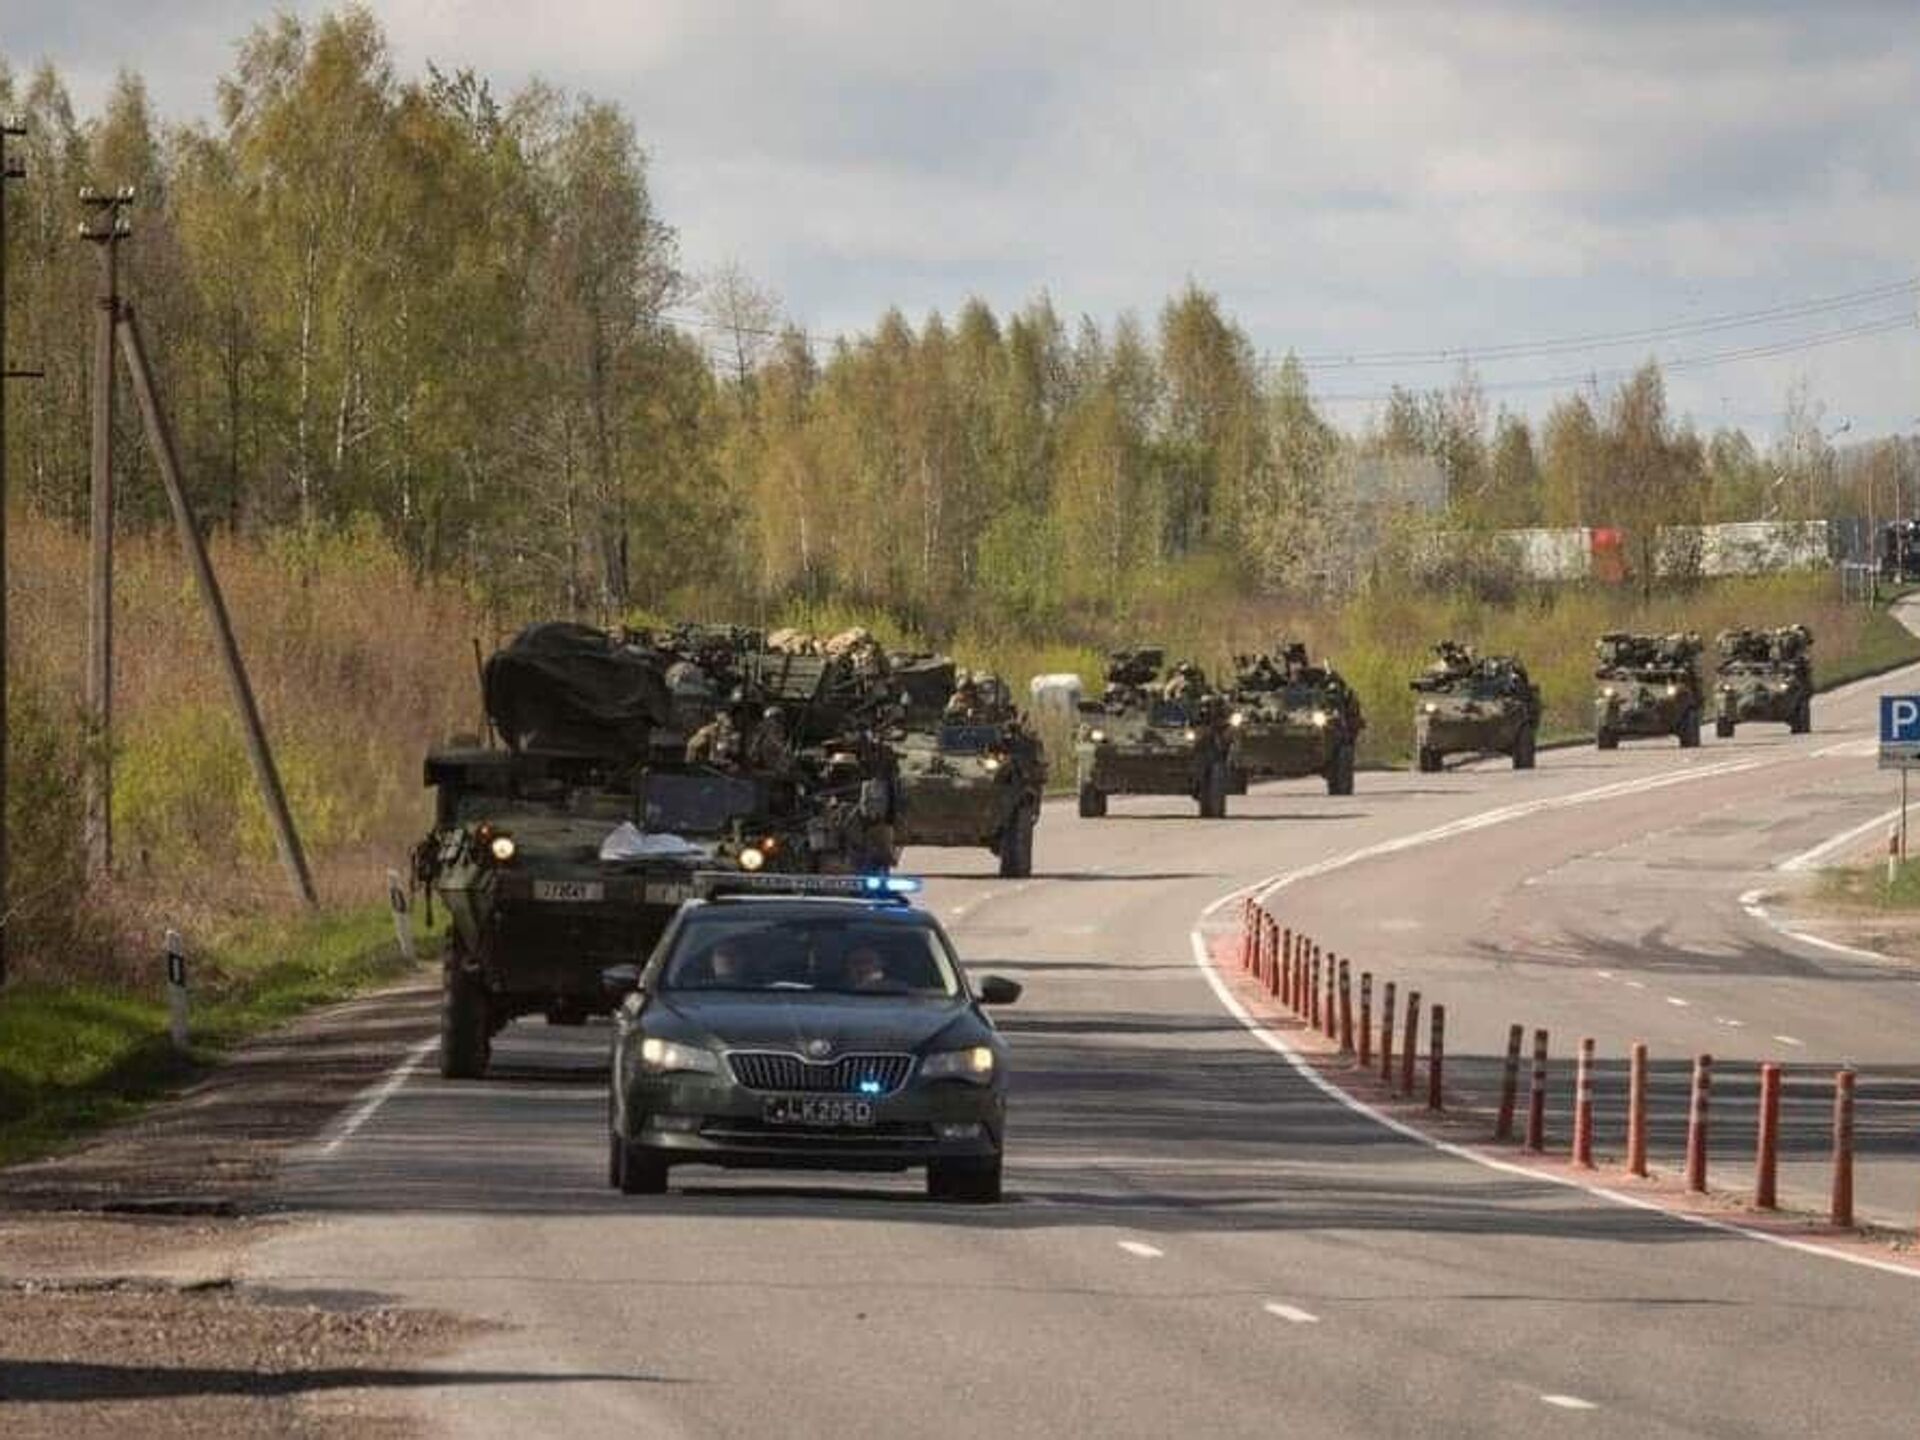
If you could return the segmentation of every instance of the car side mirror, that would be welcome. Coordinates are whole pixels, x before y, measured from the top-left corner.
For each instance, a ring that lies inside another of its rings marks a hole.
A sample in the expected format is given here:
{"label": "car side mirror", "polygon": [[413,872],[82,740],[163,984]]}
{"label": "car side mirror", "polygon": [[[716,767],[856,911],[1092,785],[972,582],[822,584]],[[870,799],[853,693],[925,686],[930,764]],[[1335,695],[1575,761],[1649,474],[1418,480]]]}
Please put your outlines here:
{"label": "car side mirror", "polygon": [[640,983],[641,966],[633,964],[621,964],[604,968],[600,973],[600,983],[603,991],[609,998],[620,998],[641,988]]}
{"label": "car side mirror", "polygon": [[980,983],[978,994],[979,1002],[985,1005],[1007,1005],[1015,1003],[1024,991],[1022,985],[1008,978],[997,976],[986,976]]}

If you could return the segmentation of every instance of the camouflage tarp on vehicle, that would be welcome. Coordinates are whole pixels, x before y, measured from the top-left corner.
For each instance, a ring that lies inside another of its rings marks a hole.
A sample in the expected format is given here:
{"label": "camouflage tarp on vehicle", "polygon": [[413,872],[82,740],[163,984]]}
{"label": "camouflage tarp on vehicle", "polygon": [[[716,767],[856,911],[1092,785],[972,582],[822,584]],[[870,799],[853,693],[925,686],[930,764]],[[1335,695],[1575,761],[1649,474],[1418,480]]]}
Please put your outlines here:
{"label": "camouflage tarp on vehicle", "polygon": [[652,731],[671,722],[670,697],[659,658],[644,649],[619,642],[601,630],[564,621],[530,625],[488,660],[482,673],[486,711],[506,746],[516,751],[571,755],[630,762],[645,756]]}

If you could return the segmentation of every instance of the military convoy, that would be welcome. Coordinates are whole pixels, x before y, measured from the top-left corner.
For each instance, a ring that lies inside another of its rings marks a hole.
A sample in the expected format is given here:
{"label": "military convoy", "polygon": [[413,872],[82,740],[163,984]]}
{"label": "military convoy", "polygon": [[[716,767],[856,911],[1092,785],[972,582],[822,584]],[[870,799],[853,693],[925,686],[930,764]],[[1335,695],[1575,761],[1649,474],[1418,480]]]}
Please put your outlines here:
{"label": "military convoy", "polygon": [[1804,626],[1794,625],[1769,630],[1737,629],[1722,631],[1716,639],[1719,653],[1716,735],[1732,739],[1740,722],[1784,722],[1795,735],[1811,730],[1813,680],[1810,653],[1813,638]]}
{"label": "military convoy", "polygon": [[1447,756],[1454,753],[1507,754],[1516,770],[1533,768],[1542,709],[1540,692],[1517,657],[1509,656],[1478,656],[1471,647],[1446,639],[1434,646],[1436,658],[1410,685],[1419,697],[1415,708],[1415,753],[1419,773],[1439,772]]}
{"label": "military convoy", "polygon": [[1232,730],[1230,761],[1234,793],[1244,793],[1248,781],[1323,776],[1328,794],[1341,796],[1353,794],[1358,738],[1365,724],[1358,696],[1331,665],[1310,663],[1304,643],[1285,642],[1278,657],[1266,654],[1235,656],[1236,679],[1229,697],[1229,724]]}
{"label": "military convoy", "polygon": [[[898,758],[899,810],[896,832],[900,845],[984,847],[996,855],[1002,877],[1023,878],[1032,874],[1033,840],[1049,771],[1042,742],[1019,715],[1003,682],[994,676],[957,671],[950,660],[916,658],[911,662],[918,684],[903,687],[902,700],[906,713],[894,743]],[[935,682],[931,696],[946,695],[938,704],[927,704],[926,677],[944,667],[944,684]]]}
{"label": "military convoy", "polygon": [[1598,689],[1594,704],[1596,743],[1600,750],[1615,750],[1622,738],[1676,736],[1682,749],[1699,746],[1705,697],[1697,663],[1702,646],[1699,635],[1687,632],[1655,636],[1612,631],[1596,641]]}
{"label": "military convoy", "polygon": [[1231,755],[1232,730],[1225,698],[1212,690],[1199,667],[1184,661],[1163,681],[1164,651],[1156,646],[1114,651],[1108,661],[1101,698],[1080,703],[1075,737],[1078,811],[1083,818],[1104,817],[1112,794],[1179,795],[1195,799],[1203,818],[1223,818],[1232,784]]}

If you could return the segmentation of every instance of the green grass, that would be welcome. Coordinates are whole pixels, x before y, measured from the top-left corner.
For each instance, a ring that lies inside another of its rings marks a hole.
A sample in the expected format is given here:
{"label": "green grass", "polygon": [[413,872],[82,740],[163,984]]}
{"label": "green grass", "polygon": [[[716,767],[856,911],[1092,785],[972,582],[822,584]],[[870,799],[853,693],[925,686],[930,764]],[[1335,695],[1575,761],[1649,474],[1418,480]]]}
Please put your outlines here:
{"label": "green grass", "polygon": [[167,1004],[158,989],[136,996],[95,984],[25,984],[0,993],[0,1165],[43,1154],[81,1135],[134,1114],[143,1106],[178,1089],[234,1044],[318,1005],[342,1000],[407,972],[393,935],[390,912],[381,904],[323,915],[249,922],[189,948],[193,1054],[180,1057],[169,1044]]}
{"label": "green grass", "polygon": [[1817,893],[1819,900],[1851,907],[1892,912],[1920,910],[1920,863],[1910,860],[1898,866],[1893,883],[1889,884],[1884,860],[1877,860],[1864,866],[1828,868],[1820,872]]}

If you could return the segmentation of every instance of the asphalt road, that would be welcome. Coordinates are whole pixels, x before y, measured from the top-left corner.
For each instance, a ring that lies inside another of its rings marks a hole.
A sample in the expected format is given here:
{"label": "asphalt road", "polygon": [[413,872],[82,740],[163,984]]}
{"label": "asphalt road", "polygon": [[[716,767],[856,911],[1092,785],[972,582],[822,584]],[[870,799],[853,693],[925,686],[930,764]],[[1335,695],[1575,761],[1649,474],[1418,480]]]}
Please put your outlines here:
{"label": "asphalt road", "polygon": [[[1436,776],[1364,773],[1353,798],[1288,784],[1236,799],[1228,821],[1198,822],[1181,803],[1122,799],[1102,822],[1052,807],[1038,832],[1035,880],[999,881],[984,853],[910,853],[973,969],[1021,979],[1028,993],[1004,1018],[1017,1063],[1009,1203],[988,1210],[928,1204],[915,1177],[822,1179],[681,1172],[665,1199],[622,1199],[604,1187],[603,1030],[520,1026],[501,1039],[495,1080],[448,1085],[417,1071],[388,1086],[288,1170],[286,1200],[315,1214],[256,1253],[257,1282],[303,1295],[375,1293],[491,1319],[500,1326],[415,1395],[421,1415],[449,1434],[630,1435],[1532,1435],[1630,1428],[1641,1435],[1912,1435],[1920,1405],[1911,1359],[1920,1280],[1787,1250],[1474,1164],[1394,1133],[1321,1093],[1228,1015],[1195,962],[1193,932],[1210,905],[1239,888],[1318,866],[1273,894],[1275,911],[1448,1002],[1463,1083],[1513,1020],[1652,1045],[1663,1060],[1704,1048],[1733,1057],[1901,1067],[1911,980],[1780,938],[1738,904],[1775,862],[1885,808],[1887,788],[1858,749],[1872,693],[1900,679],[1820,703],[1811,737],[1758,731],[1683,754],[1671,745],[1547,752],[1530,775],[1487,764]],[[1863,1161],[1862,1188],[1898,1212],[1920,1183],[1892,1153]]]}

